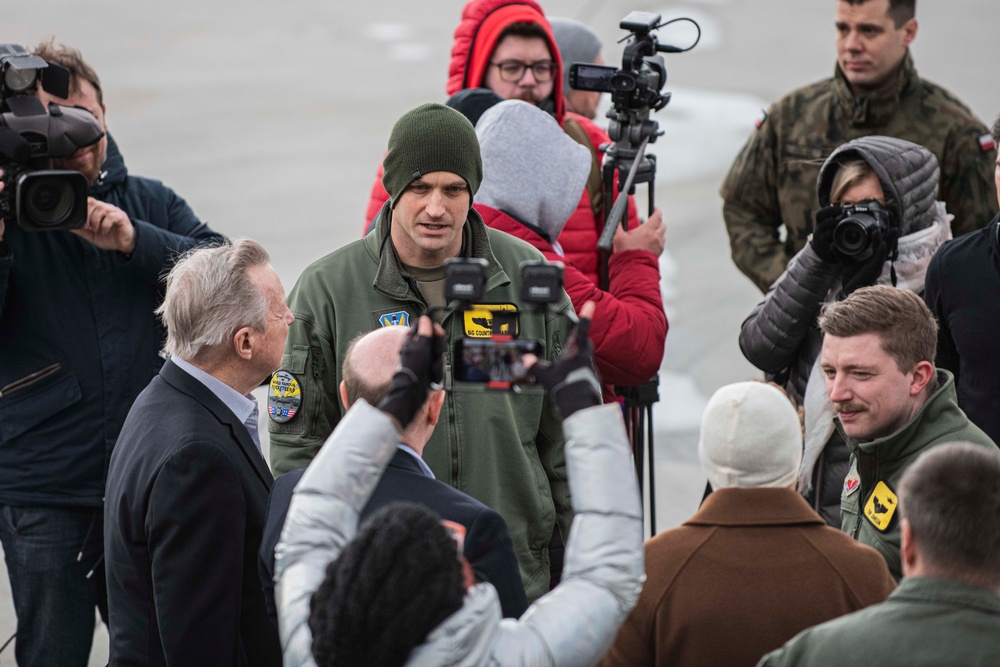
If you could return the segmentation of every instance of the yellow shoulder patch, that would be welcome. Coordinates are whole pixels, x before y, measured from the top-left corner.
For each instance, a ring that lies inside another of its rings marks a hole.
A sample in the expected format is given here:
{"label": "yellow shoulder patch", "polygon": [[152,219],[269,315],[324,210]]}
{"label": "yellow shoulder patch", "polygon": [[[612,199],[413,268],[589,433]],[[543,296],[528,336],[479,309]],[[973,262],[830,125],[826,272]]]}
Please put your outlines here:
{"label": "yellow shoulder patch", "polygon": [[[467,337],[484,339],[491,338],[494,313],[498,311],[508,313],[512,315],[511,321],[501,325],[499,333],[517,338],[519,334],[519,320],[517,314],[517,307],[513,304],[497,303],[499,304],[474,304],[463,313],[464,332]],[[511,322],[514,326],[511,332]]]}
{"label": "yellow shoulder patch", "polygon": [[884,481],[879,481],[864,507],[864,515],[873,526],[881,532],[885,532],[890,525],[898,505],[897,497]]}

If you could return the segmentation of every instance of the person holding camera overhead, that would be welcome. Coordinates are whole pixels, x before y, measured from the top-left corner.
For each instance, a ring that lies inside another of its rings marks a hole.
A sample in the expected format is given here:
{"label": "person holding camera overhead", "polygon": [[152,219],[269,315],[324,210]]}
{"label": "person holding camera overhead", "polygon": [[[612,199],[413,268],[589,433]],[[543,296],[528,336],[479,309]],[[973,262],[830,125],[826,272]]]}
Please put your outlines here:
{"label": "person holding camera overhead", "polygon": [[[446,396],[439,423],[425,449],[425,459],[435,476],[499,512],[508,524],[529,603],[549,590],[551,576],[559,576],[559,563],[550,569],[550,543],[567,538],[572,512],[566,480],[561,423],[551,401],[537,385],[526,385],[515,391],[490,390],[483,384],[454,382],[456,341],[490,339],[494,317],[513,316],[512,337],[541,341],[545,358],[555,358],[567,340],[567,313],[573,313],[569,297],[560,289],[547,313],[527,309],[522,299],[521,262],[543,260],[543,255],[527,243],[487,227],[472,205],[483,176],[479,142],[472,124],[459,112],[440,104],[425,104],[404,114],[391,130],[382,181],[391,198],[381,209],[373,233],[318,260],[303,271],[288,300],[296,319],[290,329],[280,372],[296,380],[299,404],[291,415],[273,409],[269,398],[272,469],[278,474],[307,466],[346,412],[337,397],[347,345],[360,334],[392,324],[411,326],[428,308],[435,308],[447,337]],[[445,295],[445,261],[458,257],[484,260],[487,264],[482,298],[465,311],[448,305]]]}
{"label": "person holding camera overhead", "polygon": [[824,304],[840,299],[861,287],[882,284],[922,293],[927,266],[936,250],[951,237],[950,217],[938,197],[939,168],[936,157],[926,148],[904,140],[874,135],[850,141],[833,151],[821,167],[816,189],[821,208],[815,213],[816,227],[806,246],[793,257],[785,271],[742,324],[739,343],[746,359],[785,387],[804,412],[805,441],[803,459],[798,478],[798,488],[829,524],[840,527],[840,499],[849,463],[849,448],[834,427],[834,408],[826,394],[823,374],[817,363],[823,340],[816,320]]}
{"label": "person holding camera overhead", "polygon": [[[107,619],[107,597],[103,563],[105,479],[111,452],[133,401],[160,369],[163,331],[153,312],[164,295],[162,277],[176,256],[200,243],[225,240],[200,221],[181,197],[160,182],[129,174],[113,140],[107,134],[97,142],[55,162],[54,168],[81,172],[88,180],[87,218],[82,228],[29,231],[9,219],[0,221],[0,462],[0,531],[17,617],[16,661],[21,667],[86,665],[94,633],[95,605]],[[100,79],[77,50],[50,42],[39,46],[35,54],[70,71],[69,98],[63,99],[38,90],[42,102],[86,108],[107,132]]]}

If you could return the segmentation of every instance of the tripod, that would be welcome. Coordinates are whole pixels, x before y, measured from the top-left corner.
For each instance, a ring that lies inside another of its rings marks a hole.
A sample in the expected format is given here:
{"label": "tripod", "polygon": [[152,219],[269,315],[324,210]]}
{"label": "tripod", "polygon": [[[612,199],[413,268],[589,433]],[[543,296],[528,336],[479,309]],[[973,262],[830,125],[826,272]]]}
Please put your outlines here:
{"label": "tripod", "polygon": [[[598,248],[602,254],[600,285],[603,290],[609,290],[608,263],[615,233],[620,223],[627,230],[626,212],[628,203],[628,195],[634,193],[636,183],[646,183],[648,195],[648,214],[652,215],[654,208],[654,184],[656,169],[656,156],[646,154],[646,146],[660,134],[657,121],[649,119],[649,107],[644,109],[620,111],[614,108],[610,113],[610,136],[617,141],[605,148],[602,175],[605,202],[615,201],[609,212],[605,207],[605,225],[598,242]],[[631,441],[641,497],[642,497],[647,474],[649,487],[649,514],[651,537],[656,535],[656,519],[653,406],[659,399],[659,378],[655,376],[648,381],[633,387],[615,387],[616,393],[623,398],[625,427]],[[615,200],[615,183],[617,175],[620,190]],[[647,455],[649,464],[647,470],[643,462]]]}

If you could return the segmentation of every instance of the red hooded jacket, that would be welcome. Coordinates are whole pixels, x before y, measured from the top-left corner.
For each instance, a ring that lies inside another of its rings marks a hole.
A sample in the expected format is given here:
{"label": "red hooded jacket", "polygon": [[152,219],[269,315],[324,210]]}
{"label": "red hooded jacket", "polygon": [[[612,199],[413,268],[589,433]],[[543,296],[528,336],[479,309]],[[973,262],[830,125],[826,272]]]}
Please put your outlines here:
{"label": "red hooded jacket", "polygon": [[610,291],[602,291],[567,258],[557,254],[552,245],[539,234],[503,212],[478,203],[475,207],[487,226],[510,234],[529,243],[541,252],[549,262],[564,262],[564,286],[577,312],[586,301],[595,301],[596,308],[589,335],[595,346],[595,364],[601,376],[605,402],[615,401],[613,385],[636,386],[655,376],[661,364],[668,325],[663,306],[659,284],[660,277],[657,256],[645,250],[629,250],[613,254],[609,262]]}
{"label": "red hooded jacket", "polygon": [[[446,93],[450,96],[464,89],[482,87],[488,63],[501,33],[511,24],[517,22],[538,23],[547,34],[549,49],[556,64],[552,97],[555,104],[555,117],[562,126],[569,115],[585,129],[596,151],[601,144],[610,143],[608,133],[590,120],[575,114],[566,114],[561,57],[544,12],[534,0],[470,0],[463,8],[460,22],[455,31],[446,87]],[[576,211],[572,214],[558,240],[568,259],[589,279],[596,285],[599,278],[600,255],[597,249],[597,242],[603,226],[603,219],[595,219],[588,192],[584,189]],[[374,220],[389,197],[381,183],[382,169],[380,164],[367,209],[365,231],[370,229]],[[629,229],[639,224],[634,203],[629,201]]]}

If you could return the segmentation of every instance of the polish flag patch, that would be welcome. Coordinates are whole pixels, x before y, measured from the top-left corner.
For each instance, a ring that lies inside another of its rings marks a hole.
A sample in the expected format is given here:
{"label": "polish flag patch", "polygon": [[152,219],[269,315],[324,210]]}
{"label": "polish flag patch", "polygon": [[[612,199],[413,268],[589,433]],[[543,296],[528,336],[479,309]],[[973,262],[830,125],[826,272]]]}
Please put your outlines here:
{"label": "polish flag patch", "polygon": [[988,152],[996,148],[996,145],[991,135],[989,134],[982,134],[978,139],[979,144],[982,152]]}

